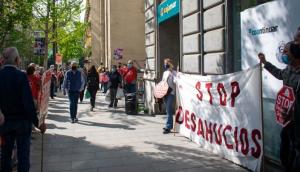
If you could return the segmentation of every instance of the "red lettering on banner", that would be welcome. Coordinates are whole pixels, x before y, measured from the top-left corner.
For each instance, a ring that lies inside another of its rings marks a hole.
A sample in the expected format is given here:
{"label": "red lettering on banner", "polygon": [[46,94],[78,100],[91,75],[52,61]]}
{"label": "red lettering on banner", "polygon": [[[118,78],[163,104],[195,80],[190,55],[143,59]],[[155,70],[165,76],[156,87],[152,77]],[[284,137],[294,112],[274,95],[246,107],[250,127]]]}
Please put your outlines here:
{"label": "red lettering on banner", "polygon": [[182,114],[182,108],[183,107],[179,106],[176,112],[176,123],[181,124],[182,124],[184,120],[183,118],[182,119],[180,122],[180,117],[182,117],[181,114]]}
{"label": "red lettering on banner", "polygon": [[231,107],[234,107],[235,106],[235,102],[236,98],[240,93],[240,89],[239,84],[237,81],[235,81],[231,83],[232,90],[231,95]]}
{"label": "red lettering on banner", "polygon": [[222,124],[220,125],[218,129],[218,133],[216,132],[217,124],[215,123],[213,127],[213,130],[215,134],[215,142],[219,145],[223,144],[222,143],[222,135],[221,134]]}
{"label": "red lettering on banner", "polygon": [[191,116],[192,125],[191,128],[194,133],[196,129],[196,117],[194,113],[192,113]]}
{"label": "red lettering on banner", "polygon": [[[183,110],[180,105],[176,113],[176,123],[182,124],[188,129],[192,132],[196,132],[197,128],[197,134],[201,139],[201,137],[212,144],[215,144],[220,146],[224,145],[229,150],[233,150],[237,152],[241,152],[245,156],[249,156],[249,154],[255,158],[259,158],[261,154],[262,150],[261,146],[259,142],[262,138],[261,132],[255,128],[251,133],[251,138],[246,128],[242,128],[234,127],[234,128],[230,125],[224,125],[207,121],[200,118],[197,118],[195,113],[191,112],[188,110]],[[254,147],[250,147],[251,140],[254,144]]]}
{"label": "red lettering on banner", "polygon": [[234,137],[236,149],[237,152],[239,152],[239,148],[238,137],[238,127],[235,127],[234,133]]}
{"label": "red lettering on banner", "polygon": [[241,149],[241,152],[246,156],[248,154],[249,150],[249,146],[248,135],[248,131],[244,128],[242,128],[240,132]]}
{"label": "red lettering on banner", "polygon": [[219,94],[220,104],[220,105],[225,106],[226,106],[227,102],[227,95],[224,85],[221,83],[219,83],[217,87],[217,90]]}
{"label": "red lettering on banner", "polygon": [[190,129],[189,120],[189,112],[187,109],[185,112],[185,120],[184,118],[186,128]]}
{"label": "red lettering on banner", "polygon": [[213,103],[213,98],[211,93],[211,89],[213,84],[211,83],[207,83],[206,86],[207,91],[210,97],[209,101],[212,106]]}
{"label": "red lettering on banner", "polygon": [[205,119],[206,136],[206,140],[211,142],[209,143],[212,143],[213,139],[213,138],[212,135],[213,137],[212,132],[212,122],[211,124],[210,122],[208,127],[207,122]]}
{"label": "red lettering on banner", "polygon": [[255,148],[251,148],[251,155],[255,158],[259,158],[261,154],[261,147],[258,140],[261,140],[262,136],[261,137],[261,132],[259,130],[255,129],[252,132],[252,139],[256,147],[256,150]]}
{"label": "red lettering on banner", "polygon": [[195,88],[196,86],[196,88],[198,92],[198,94],[196,95],[199,100],[202,101],[203,97],[203,94],[201,90],[201,82],[197,82]]}
{"label": "red lettering on banner", "polygon": [[226,136],[226,132],[227,130],[231,132],[232,131],[232,127],[229,125],[227,125],[223,131],[223,135],[225,144],[228,149],[233,149],[233,145],[228,143]]}
{"label": "red lettering on banner", "polygon": [[203,122],[201,118],[199,118],[198,123],[198,130],[197,135],[200,136],[201,135],[204,139],[204,131],[203,126]]}

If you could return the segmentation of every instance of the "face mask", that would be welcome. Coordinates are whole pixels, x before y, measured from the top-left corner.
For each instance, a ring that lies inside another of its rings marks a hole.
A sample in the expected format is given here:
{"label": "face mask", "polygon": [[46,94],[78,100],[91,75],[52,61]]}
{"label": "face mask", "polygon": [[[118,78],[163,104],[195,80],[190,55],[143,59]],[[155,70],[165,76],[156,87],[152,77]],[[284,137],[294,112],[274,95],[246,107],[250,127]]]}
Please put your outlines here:
{"label": "face mask", "polygon": [[280,57],[282,58],[282,62],[287,65],[290,65],[291,63],[291,62],[288,55],[284,54]]}
{"label": "face mask", "polygon": [[128,69],[129,68],[132,68],[132,64],[127,64]]}
{"label": "face mask", "polygon": [[168,64],[164,64],[164,69],[169,69],[170,66]]}

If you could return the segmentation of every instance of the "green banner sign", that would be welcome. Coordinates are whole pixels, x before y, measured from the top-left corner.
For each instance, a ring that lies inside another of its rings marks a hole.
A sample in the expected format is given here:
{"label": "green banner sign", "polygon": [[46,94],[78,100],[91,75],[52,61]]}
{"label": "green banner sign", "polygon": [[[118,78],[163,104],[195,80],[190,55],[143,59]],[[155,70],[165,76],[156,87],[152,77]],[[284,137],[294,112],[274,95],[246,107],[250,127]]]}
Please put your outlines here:
{"label": "green banner sign", "polygon": [[157,13],[158,19],[158,23],[160,23],[178,14],[179,14],[180,10],[180,0],[167,0],[163,2],[158,6],[158,15]]}

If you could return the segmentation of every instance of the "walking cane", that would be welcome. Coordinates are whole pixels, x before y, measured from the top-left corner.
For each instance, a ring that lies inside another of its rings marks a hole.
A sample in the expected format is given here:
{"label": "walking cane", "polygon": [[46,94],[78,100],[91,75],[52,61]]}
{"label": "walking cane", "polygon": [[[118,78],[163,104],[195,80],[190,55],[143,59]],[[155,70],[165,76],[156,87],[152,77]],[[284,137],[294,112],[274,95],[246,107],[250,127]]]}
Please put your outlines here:
{"label": "walking cane", "polygon": [[43,157],[44,143],[44,133],[42,133],[42,139],[41,152],[41,172],[43,172]]}

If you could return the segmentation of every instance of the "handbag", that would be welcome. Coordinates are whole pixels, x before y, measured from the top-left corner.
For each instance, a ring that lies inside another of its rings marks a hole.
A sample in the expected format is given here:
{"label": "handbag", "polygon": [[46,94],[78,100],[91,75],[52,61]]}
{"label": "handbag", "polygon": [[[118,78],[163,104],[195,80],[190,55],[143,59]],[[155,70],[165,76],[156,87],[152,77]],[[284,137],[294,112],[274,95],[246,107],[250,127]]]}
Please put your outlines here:
{"label": "handbag", "polygon": [[85,99],[87,99],[91,98],[91,95],[89,91],[87,90],[85,90],[85,95],[84,93]]}
{"label": "handbag", "polygon": [[105,100],[106,102],[110,102],[111,100],[110,94],[110,90],[107,90],[107,91],[105,95]]}
{"label": "handbag", "polygon": [[116,97],[118,99],[120,99],[124,97],[125,95],[124,94],[124,90],[122,88],[118,88],[117,90]]}

